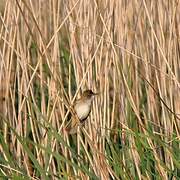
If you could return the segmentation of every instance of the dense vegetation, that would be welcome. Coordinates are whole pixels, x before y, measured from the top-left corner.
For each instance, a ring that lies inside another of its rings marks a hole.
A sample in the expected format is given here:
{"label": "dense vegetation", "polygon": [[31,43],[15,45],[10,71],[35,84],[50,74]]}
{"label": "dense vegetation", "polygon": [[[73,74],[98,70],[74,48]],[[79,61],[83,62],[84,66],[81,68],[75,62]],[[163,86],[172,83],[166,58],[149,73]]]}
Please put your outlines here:
{"label": "dense vegetation", "polygon": [[[120,0],[116,1],[80,0],[9,0],[0,2],[0,136],[0,178],[5,179],[99,179],[176,179],[180,178],[180,74],[180,4],[178,0],[150,0]],[[78,134],[71,136],[65,130],[69,117],[69,110],[74,101],[86,88],[101,93],[94,100],[91,114],[83,127],[78,129]]]}

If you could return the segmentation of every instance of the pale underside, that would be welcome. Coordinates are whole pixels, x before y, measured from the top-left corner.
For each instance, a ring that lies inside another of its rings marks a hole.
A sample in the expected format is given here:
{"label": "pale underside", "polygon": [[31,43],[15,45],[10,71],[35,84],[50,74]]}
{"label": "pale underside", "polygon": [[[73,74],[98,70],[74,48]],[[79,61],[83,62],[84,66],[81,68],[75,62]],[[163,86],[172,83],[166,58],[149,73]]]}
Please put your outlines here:
{"label": "pale underside", "polygon": [[91,103],[92,99],[88,99],[90,100],[82,101],[77,101],[74,108],[75,108],[76,113],[80,121],[81,121],[85,120],[88,116],[91,110]]}

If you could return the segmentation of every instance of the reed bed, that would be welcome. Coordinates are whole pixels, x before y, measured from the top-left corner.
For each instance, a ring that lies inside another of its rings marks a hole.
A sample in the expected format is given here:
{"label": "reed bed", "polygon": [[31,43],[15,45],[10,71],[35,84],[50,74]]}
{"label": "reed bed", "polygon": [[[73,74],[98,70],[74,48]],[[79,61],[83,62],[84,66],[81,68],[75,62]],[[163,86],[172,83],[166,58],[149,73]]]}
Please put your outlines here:
{"label": "reed bed", "polygon": [[[9,0],[1,1],[0,8],[0,131],[0,176],[4,179],[109,179],[180,179],[180,87],[180,2],[176,0],[161,0],[157,1],[137,0],[116,1],[80,0]],[[83,128],[78,129],[77,135],[70,136],[65,130],[69,117],[69,108],[74,101],[86,88],[101,93],[94,100],[91,114]]]}

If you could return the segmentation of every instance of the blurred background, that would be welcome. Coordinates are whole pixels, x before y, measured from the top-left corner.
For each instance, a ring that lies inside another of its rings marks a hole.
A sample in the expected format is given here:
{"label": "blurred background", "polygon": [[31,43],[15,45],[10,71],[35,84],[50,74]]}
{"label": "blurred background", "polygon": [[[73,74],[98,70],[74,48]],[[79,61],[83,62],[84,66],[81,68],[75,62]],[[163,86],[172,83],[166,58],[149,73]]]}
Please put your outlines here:
{"label": "blurred background", "polygon": [[[180,179],[180,134],[180,15],[180,2],[176,0],[154,0],[150,1],[144,0],[106,0],[102,1],[97,0],[0,0],[0,7],[0,176],[4,179],[12,178],[31,179],[160,179]],[[64,130],[68,120],[70,106],[86,88],[100,93],[93,101],[92,111],[83,128],[79,129],[77,134],[71,136]]]}

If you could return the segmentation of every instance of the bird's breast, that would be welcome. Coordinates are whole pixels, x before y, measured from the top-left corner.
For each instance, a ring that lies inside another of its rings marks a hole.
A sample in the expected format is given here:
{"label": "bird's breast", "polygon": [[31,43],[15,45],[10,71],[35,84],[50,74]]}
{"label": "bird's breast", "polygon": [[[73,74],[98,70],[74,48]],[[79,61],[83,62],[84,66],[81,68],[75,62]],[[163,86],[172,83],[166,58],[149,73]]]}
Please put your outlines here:
{"label": "bird's breast", "polygon": [[75,110],[77,115],[80,120],[83,120],[87,118],[90,112],[91,108],[91,103],[84,102],[80,102],[75,105]]}

